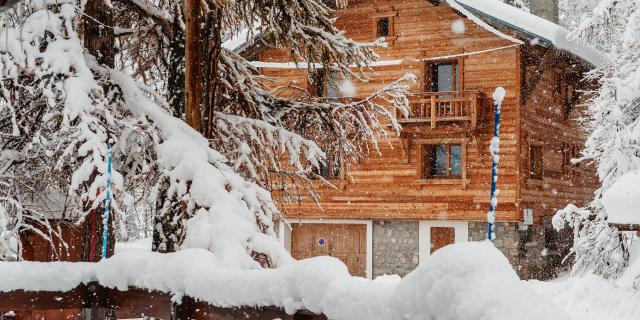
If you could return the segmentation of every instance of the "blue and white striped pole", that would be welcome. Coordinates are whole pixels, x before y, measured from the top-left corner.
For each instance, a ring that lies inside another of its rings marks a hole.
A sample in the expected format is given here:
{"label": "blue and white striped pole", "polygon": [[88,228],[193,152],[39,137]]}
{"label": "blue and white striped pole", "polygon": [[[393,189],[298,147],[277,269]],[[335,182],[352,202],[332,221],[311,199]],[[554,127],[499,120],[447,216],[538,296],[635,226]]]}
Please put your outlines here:
{"label": "blue and white striped pole", "polygon": [[103,233],[102,254],[102,258],[106,258],[107,252],[107,248],[109,223],[110,191],[111,178],[112,156],[112,146],[110,143],[108,146],[108,162],[107,173],[106,196],[104,209],[103,216]]}
{"label": "blue and white striped pole", "polygon": [[506,92],[504,88],[498,86],[493,95],[495,108],[494,134],[491,141],[490,150],[492,157],[491,189],[490,198],[490,208],[487,217],[488,227],[487,234],[487,238],[489,241],[493,241],[495,237],[494,229],[495,219],[495,211],[498,203],[497,196],[498,191],[496,186],[498,177],[497,175],[499,160],[499,142],[501,106]]}

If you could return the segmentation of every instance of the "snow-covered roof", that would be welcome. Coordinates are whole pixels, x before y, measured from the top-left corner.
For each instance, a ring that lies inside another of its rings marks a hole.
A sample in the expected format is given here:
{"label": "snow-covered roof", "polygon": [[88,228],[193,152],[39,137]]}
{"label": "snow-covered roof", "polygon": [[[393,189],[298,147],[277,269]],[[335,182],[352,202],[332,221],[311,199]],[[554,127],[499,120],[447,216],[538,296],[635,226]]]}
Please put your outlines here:
{"label": "snow-covered roof", "polygon": [[[606,59],[604,55],[590,45],[581,43],[577,40],[568,39],[569,31],[562,27],[552,22],[497,0],[447,0],[448,4],[453,8],[457,10],[480,26],[504,39],[520,44],[523,42],[494,28],[493,26],[504,27],[539,43],[552,45],[558,49],[566,51],[596,66],[602,65]],[[255,28],[253,34],[253,41],[248,41],[249,28],[246,28],[222,43],[222,47],[235,52],[241,52],[262,35]]]}
{"label": "snow-covered roof", "polygon": [[[228,39],[222,43],[222,47],[231,51],[236,52],[240,52],[248,47],[249,43],[253,43],[253,41],[249,42],[248,40],[249,32],[249,28],[244,28],[239,32]],[[253,39],[254,40],[260,37],[260,33],[254,30]]]}
{"label": "snow-covered roof", "polygon": [[222,47],[226,49],[234,52],[239,53],[247,49],[259,39],[262,35],[260,24],[256,22],[251,28],[247,26],[243,28],[236,33],[229,34],[227,39],[222,43]]}
{"label": "snow-covered roof", "polygon": [[[583,44],[576,40],[570,40],[568,37],[569,31],[562,27],[548,20],[526,12],[507,4],[497,0],[447,0],[450,6],[459,11],[473,21],[479,23],[482,27],[484,22],[497,26],[505,27],[532,40],[553,45],[558,49],[566,51],[596,66],[602,65],[606,59],[603,54],[591,46]],[[495,29],[492,28],[489,30],[495,33]]]}

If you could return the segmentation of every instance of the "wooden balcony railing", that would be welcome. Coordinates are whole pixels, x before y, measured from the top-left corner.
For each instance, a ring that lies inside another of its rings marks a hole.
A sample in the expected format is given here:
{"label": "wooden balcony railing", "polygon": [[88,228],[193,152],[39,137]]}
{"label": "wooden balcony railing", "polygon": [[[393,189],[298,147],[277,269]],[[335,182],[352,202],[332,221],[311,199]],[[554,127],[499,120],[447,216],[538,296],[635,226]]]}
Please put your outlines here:
{"label": "wooden balcony railing", "polygon": [[402,115],[398,115],[398,121],[403,124],[429,124],[432,129],[435,129],[438,123],[459,124],[468,124],[472,128],[476,126],[478,119],[478,110],[481,99],[481,92],[477,91],[460,91],[456,92],[430,92],[414,94],[409,96],[410,112],[409,118],[404,118]]}

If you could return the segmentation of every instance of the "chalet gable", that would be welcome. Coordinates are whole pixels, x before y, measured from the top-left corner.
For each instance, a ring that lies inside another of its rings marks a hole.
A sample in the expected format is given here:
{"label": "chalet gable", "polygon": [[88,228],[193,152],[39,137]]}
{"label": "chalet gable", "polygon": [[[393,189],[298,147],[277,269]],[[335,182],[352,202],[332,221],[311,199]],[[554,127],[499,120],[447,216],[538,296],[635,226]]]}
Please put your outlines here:
{"label": "chalet gable", "polygon": [[475,22],[481,24],[485,23],[494,28],[507,31],[520,38],[527,40],[533,45],[539,44],[547,47],[552,46],[563,52],[578,58],[594,66],[599,66],[604,63],[605,57],[599,51],[587,44],[581,43],[576,39],[571,39],[568,30],[548,20],[526,12],[497,0],[446,0],[451,7]]}
{"label": "chalet gable", "polygon": [[[594,66],[601,66],[606,59],[598,50],[587,44],[582,43],[576,39],[570,39],[569,31],[552,22],[509,5],[497,0],[428,0],[433,5],[447,5],[460,14],[471,20],[476,24],[504,39],[520,45],[538,45],[546,47],[553,47],[562,53]],[[258,31],[251,32],[243,30],[224,42],[224,47],[237,53],[256,52],[254,47],[260,35]],[[386,17],[389,19],[386,31],[388,32],[387,40],[391,45],[396,40],[397,36],[394,31],[393,17],[395,16],[393,6],[383,5],[375,11],[373,18]],[[337,8],[344,8],[349,2],[345,0],[341,0],[330,6]],[[374,22],[373,27],[379,29]],[[371,34],[375,34],[378,30],[374,30]],[[259,67],[266,67],[264,64]]]}

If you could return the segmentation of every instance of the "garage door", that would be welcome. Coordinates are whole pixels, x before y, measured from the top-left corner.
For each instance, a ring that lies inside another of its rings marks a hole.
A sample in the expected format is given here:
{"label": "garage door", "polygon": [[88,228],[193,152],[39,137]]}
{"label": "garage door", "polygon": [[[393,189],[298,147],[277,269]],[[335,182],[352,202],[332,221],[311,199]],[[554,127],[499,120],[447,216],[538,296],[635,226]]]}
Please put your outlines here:
{"label": "garage door", "polygon": [[366,225],[362,224],[292,224],[291,247],[293,257],[297,259],[302,259],[311,257],[327,255],[335,257],[344,262],[347,266],[351,275],[365,277],[366,275]]}

